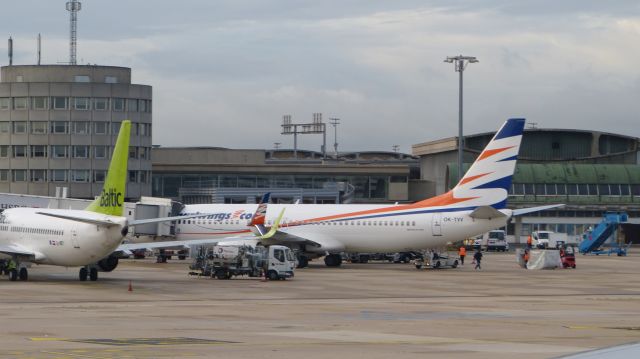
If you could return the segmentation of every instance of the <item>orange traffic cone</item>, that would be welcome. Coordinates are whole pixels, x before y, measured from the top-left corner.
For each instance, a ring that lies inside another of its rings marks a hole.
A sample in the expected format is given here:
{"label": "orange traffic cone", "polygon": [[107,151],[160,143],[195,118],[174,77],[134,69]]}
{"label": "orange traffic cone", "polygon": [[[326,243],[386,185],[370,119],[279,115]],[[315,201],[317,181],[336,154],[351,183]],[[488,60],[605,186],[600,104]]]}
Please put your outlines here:
{"label": "orange traffic cone", "polygon": [[129,282],[128,291],[131,292],[133,291],[131,279]]}

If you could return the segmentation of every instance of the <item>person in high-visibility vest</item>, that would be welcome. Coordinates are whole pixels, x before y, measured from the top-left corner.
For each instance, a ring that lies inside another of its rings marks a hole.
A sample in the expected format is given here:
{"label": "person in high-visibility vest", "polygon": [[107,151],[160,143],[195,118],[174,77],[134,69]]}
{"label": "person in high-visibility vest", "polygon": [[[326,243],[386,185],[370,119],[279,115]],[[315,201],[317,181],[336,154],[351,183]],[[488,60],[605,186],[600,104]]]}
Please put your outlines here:
{"label": "person in high-visibility vest", "polygon": [[530,256],[528,248],[527,250],[526,249],[523,256],[524,266],[525,269],[528,268],[528,263]]}
{"label": "person in high-visibility vest", "polygon": [[462,245],[459,249],[459,256],[461,265],[464,265],[464,261],[466,254],[466,248],[463,246]]}
{"label": "person in high-visibility vest", "polygon": [[530,234],[527,239],[527,246],[529,249],[532,248],[532,238],[531,234]]}

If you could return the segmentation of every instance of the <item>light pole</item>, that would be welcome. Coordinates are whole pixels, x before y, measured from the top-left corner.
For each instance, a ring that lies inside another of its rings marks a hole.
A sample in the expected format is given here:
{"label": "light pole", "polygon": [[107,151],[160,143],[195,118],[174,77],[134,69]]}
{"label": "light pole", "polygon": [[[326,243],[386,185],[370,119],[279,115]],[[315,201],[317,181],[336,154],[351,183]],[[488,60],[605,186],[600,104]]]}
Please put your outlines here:
{"label": "light pole", "polygon": [[336,118],[330,118],[330,124],[333,125],[334,129],[334,148],[336,160],[338,159],[338,151],[337,132],[337,125],[340,124],[340,119]]}
{"label": "light pole", "polygon": [[458,146],[458,181],[462,178],[463,174],[463,72],[468,63],[477,63],[478,61],[476,57],[459,55],[454,57],[448,57],[443,61],[449,63],[454,63],[455,71],[460,73],[459,80],[459,123]]}

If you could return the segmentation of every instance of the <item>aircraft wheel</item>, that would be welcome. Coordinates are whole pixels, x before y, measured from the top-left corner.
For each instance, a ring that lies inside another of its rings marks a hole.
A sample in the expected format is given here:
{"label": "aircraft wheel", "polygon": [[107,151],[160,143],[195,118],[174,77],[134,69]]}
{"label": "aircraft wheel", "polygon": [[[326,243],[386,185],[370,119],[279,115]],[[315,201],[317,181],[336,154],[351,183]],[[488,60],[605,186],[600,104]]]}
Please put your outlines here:
{"label": "aircraft wheel", "polygon": [[11,269],[9,272],[9,277],[10,281],[16,281],[18,278],[18,271],[15,269]]}
{"label": "aircraft wheel", "polygon": [[91,281],[97,281],[98,277],[98,273],[97,268],[90,268],[89,273],[89,277]]}
{"label": "aircraft wheel", "polygon": [[82,281],[86,281],[88,276],[88,271],[86,267],[81,267],[79,271],[79,280]]}

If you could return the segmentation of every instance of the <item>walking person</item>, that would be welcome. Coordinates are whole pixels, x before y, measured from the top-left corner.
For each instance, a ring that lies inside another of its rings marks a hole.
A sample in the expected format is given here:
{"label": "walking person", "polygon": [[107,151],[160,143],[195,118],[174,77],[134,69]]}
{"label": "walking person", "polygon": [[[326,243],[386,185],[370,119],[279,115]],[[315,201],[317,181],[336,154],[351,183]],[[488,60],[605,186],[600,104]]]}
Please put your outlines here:
{"label": "walking person", "polygon": [[466,249],[464,245],[459,248],[459,252],[458,252],[461,265],[464,265],[464,260],[466,256]]}
{"label": "walking person", "polygon": [[523,256],[524,266],[525,269],[529,268],[528,267],[528,263],[530,256],[529,249],[526,249]]}
{"label": "walking person", "polygon": [[532,238],[531,234],[530,234],[527,239],[527,246],[530,250],[532,247]]}
{"label": "walking person", "polygon": [[476,251],[473,257],[476,264],[475,268],[473,269],[481,269],[481,261],[483,256],[480,250]]}

